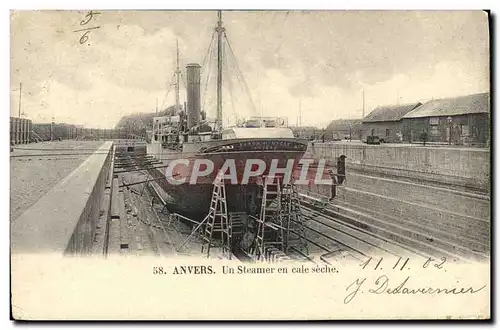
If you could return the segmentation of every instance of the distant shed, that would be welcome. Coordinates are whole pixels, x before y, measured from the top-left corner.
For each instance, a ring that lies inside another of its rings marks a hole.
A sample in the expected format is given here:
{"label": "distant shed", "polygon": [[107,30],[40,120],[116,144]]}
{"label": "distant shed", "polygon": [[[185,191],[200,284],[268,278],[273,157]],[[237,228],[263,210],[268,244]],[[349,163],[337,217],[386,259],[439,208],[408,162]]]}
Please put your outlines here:
{"label": "distant shed", "polygon": [[403,116],[403,136],[404,140],[410,142],[419,141],[422,132],[428,132],[428,141],[432,142],[465,145],[487,145],[490,138],[490,93],[475,94],[451,98],[438,99],[429,101]]}
{"label": "distant shed", "polygon": [[376,108],[363,119],[363,140],[366,140],[366,136],[378,136],[382,142],[402,142],[402,135],[403,125],[402,120],[403,116],[410,112],[422,104],[419,102],[400,105],[394,105],[380,106]]}
{"label": "distant shed", "polygon": [[356,140],[361,139],[362,121],[361,119],[336,119],[331,121],[325,129],[325,133],[330,140],[330,138],[351,139]]}

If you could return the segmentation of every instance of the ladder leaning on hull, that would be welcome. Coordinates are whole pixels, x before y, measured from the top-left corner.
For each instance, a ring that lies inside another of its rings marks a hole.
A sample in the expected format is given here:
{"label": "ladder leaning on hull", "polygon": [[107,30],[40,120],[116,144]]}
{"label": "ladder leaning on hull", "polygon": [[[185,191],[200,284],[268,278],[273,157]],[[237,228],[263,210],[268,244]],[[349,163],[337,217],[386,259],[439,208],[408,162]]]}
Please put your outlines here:
{"label": "ladder leaning on hull", "polygon": [[290,249],[294,249],[304,253],[307,255],[309,254],[305,232],[304,220],[301,209],[299,194],[296,186],[292,184],[288,184],[283,186],[281,197],[281,207],[283,214],[283,221],[286,227],[285,244],[285,252],[289,252]]}
{"label": "ladder leaning on hull", "polygon": [[[209,212],[203,222],[206,222],[203,234],[203,243],[201,252],[207,251],[206,252],[209,258],[211,248],[218,247],[222,248],[222,254],[226,256],[230,259],[232,253],[231,249],[232,243],[232,225],[228,218],[226,194],[225,185],[221,176],[222,175],[218,175],[214,183],[214,187]],[[215,245],[214,233],[220,233],[220,245]]]}
{"label": "ladder leaning on hull", "polygon": [[[266,252],[268,248],[273,247],[281,251],[285,251],[284,231],[281,207],[281,177],[264,176],[264,183],[260,216],[257,222],[258,224],[256,237],[254,259],[261,260],[266,259]],[[276,240],[270,241],[266,240],[267,228],[274,230],[275,234],[272,238]],[[272,195],[275,196],[274,200],[270,199]]]}
{"label": "ladder leaning on hull", "polygon": [[[276,261],[289,259],[287,255],[291,249],[298,251],[303,254],[309,254],[305,232],[304,219],[301,212],[299,195],[296,186],[292,184],[286,184],[282,185],[282,179],[279,177],[263,177],[263,189],[261,211],[259,219],[256,219],[257,224],[257,230],[255,242],[255,247],[252,256],[255,261],[260,260]],[[273,195],[275,199],[271,199]]]}

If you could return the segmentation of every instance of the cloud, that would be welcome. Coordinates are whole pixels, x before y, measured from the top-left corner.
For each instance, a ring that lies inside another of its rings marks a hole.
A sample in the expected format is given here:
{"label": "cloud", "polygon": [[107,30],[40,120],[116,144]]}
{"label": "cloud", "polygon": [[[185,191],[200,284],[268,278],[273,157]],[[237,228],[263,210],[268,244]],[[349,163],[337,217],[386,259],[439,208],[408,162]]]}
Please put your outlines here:
{"label": "cloud", "polygon": [[[286,71],[285,67],[306,71],[313,82],[307,84],[313,90],[318,85],[325,84],[347,89],[359,87],[359,82],[351,79],[352,72],[362,70],[366,81],[360,82],[369,84],[389,79],[395,74],[404,73],[417,67],[424,71],[432,71],[436,62],[448,58],[481,61],[487,60],[487,47],[483,44],[487,37],[487,23],[485,14],[474,12],[335,12],[331,13],[319,12],[304,15],[299,12],[277,14],[285,21],[286,27],[270,29],[264,24],[260,29],[266,31],[263,42],[272,45],[262,53],[261,62],[264,68],[273,68]],[[254,45],[260,37],[258,33],[252,37],[253,33],[249,33],[244,42],[248,45]],[[296,63],[299,58],[301,66],[291,65]],[[309,92],[305,94],[314,94],[314,90]]]}
{"label": "cloud", "polygon": [[[397,101],[397,96],[406,101],[487,91],[489,87],[489,41],[487,16],[481,12],[434,12],[430,11],[412,12],[356,12],[352,11],[314,12],[231,12],[223,12],[224,24],[239,66],[244,75],[258,114],[263,108],[268,114],[288,116],[290,122],[295,123],[300,99],[304,105],[303,118],[310,124],[323,124],[334,118],[360,117],[362,104],[361,90],[365,89],[367,110],[376,106]],[[80,44],[80,23],[87,13],[82,11],[18,11],[11,14],[11,114],[17,114],[19,81],[23,83],[23,109],[36,120],[53,116],[72,122],[85,123],[90,126],[111,127],[125,114],[152,111],[157,99],[160,106],[174,103],[172,76],[175,69],[175,44],[179,42],[182,69],[190,62],[202,63],[216,23],[216,12],[120,11],[104,11],[90,22],[88,26],[101,26],[88,34],[88,43]],[[233,72],[230,85],[225,77],[224,110],[233,119],[254,114],[249,98]],[[214,113],[215,84],[208,89],[212,97],[205,102],[207,112]],[[181,101],[186,98],[182,88]]]}

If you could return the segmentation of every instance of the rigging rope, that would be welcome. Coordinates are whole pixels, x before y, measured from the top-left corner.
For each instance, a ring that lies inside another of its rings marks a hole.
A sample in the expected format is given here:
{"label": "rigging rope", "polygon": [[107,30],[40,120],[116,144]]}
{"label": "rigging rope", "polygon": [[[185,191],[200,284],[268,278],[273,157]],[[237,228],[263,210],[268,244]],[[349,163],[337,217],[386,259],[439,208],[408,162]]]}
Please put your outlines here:
{"label": "rigging rope", "polygon": [[175,75],[174,73],[172,80],[172,81],[169,86],[169,89],[168,89],[162,102],[161,110],[159,111],[163,111],[165,106],[165,102],[170,92],[173,85],[174,85],[175,79]]}
{"label": "rigging rope", "polygon": [[212,49],[212,45],[215,38],[216,32],[215,34],[215,30],[212,35],[211,41],[210,42],[205,53],[202,63],[202,71],[205,67],[207,57],[211,51]]}
{"label": "rigging rope", "polygon": [[[251,95],[249,87],[239,66],[226,32],[224,32],[223,40],[227,43],[227,47],[223,44],[222,50],[223,56],[226,60],[222,60],[222,66],[226,71],[228,78],[227,86],[225,86],[230,93],[230,99],[235,116],[237,117],[236,110],[234,105],[233,86],[229,78],[229,60],[233,63],[236,79],[242,90],[248,96],[253,114],[257,114],[256,107]],[[214,31],[202,63],[202,71],[203,73],[207,72],[202,97],[203,101],[202,108],[207,114],[205,107],[208,99],[207,96],[207,91],[213,77],[211,77],[212,65],[217,51],[216,46],[214,41],[216,37],[216,32]],[[229,52],[225,49],[229,47]],[[230,58],[227,56],[230,55]]]}
{"label": "rigging rope", "polygon": [[[235,117],[236,125],[238,124],[238,117],[234,104],[232,89],[232,83],[230,78],[229,80],[229,69],[228,65],[229,61],[224,61],[226,62],[222,63],[226,65],[222,67],[226,69],[226,70],[228,78],[226,79],[228,87],[227,89],[229,93],[234,117]],[[227,58],[226,49],[226,47],[223,47],[223,58]]]}
{"label": "rigging rope", "polygon": [[187,84],[184,78],[184,76],[181,72],[180,77],[181,75],[181,79],[184,85],[184,87],[187,91]]}
{"label": "rigging rope", "polygon": [[[205,109],[205,104],[207,99],[206,96],[210,80],[211,65],[213,56],[215,52],[215,47],[212,46],[212,42],[210,44],[211,47],[209,48],[210,52],[209,51],[208,66],[208,71],[205,84],[202,99],[203,97],[203,103],[202,108],[207,114],[207,112]],[[212,38],[212,40],[213,42],[214,38]],[[215,33],[212,35],[215,36]]]}
{"label": "rigging rope", "polygon": [[[287,20],[289,16],[290,12],[291,11],[286,11],[285,17],[283,23],[284,27],[284,31],[287,31]],[[278,54],[280,52],[283,45],[283,42],[279,42],[278,44],[277,42],[276,48],[274,52],[274,54]],[[281,37],[277,40],[279,40],[283,41],[284,40],[283,35],[285,33],[282,33]]]}
{"label": "rigging rope", "polygon": [[251,96],[251,94],[247,83],[240,69],[237,61],[235,56],[228,38],[226,32],[224,32],[224,37],[227,43],[235,65],[237,69],[237,73],[240,75],[243,82],[244,87],[248,95],[254,114],[257,113],[255,105]]}

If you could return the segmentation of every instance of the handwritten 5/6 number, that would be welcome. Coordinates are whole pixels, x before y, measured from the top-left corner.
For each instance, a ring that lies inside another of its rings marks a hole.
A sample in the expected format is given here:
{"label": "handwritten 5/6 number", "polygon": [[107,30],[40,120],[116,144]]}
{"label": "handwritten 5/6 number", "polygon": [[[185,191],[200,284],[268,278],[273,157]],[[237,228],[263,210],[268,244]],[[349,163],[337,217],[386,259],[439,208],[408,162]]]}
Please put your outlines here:
{"label": "handwritten 5/6 number", "polygon": [[94,15],[99,15],[103,13],[97,12],[93,12],[92,10],[90,11],[89,11],[85,17],[88,20],[82,20],[80,23],[80,25],[85,25],[87,24],[93,19]]}
{"label": "handwritten 5/6 number", "polygon": [[[81,36],[79,40],[79,44],[84,44],[88,41],[91,30],[98,29],[101,27],[99,26],[93,26],[95,27],[90,27],[76,30],[73,32],[85,32]],[[99,15],[102,13],[97,12],[89,11],[86,15],[84,20],[80,20],[80,25],[87,25],[94,17],[94,15]]]}

